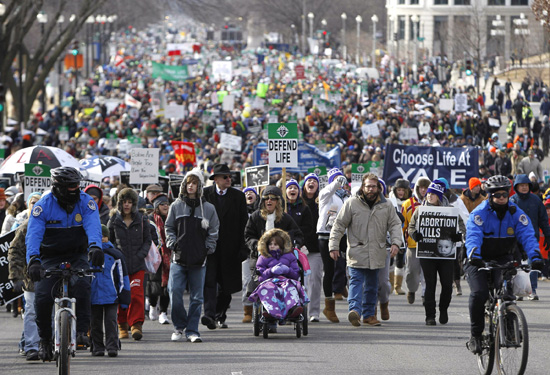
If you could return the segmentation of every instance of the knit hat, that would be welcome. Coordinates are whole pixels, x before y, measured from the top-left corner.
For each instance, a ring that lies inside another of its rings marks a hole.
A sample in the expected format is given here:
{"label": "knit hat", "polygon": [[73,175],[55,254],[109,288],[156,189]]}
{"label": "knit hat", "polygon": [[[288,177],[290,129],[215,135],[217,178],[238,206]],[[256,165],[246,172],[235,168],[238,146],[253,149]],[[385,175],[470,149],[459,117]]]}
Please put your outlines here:
{"label": "knit hat", "polygon": [[546,207],[550,207],[550,198],[549,198],[544,202],[544,206]]}
{"label": "knit hat", "polygon": [[7,197],[5,193],[5,189],[4,188],[0,188],[0,200],[7,200]]}
{"label": "knit hat", "polygon": [[479,178],[473,177],[469,179],[469,189],[471,190],[477,186],[482,184]]}
{"label": "knit hat", "polygon": [[298,182],[294,179],[290,179],[286,184],[286,188],[288,188],[292,185],[295,185],[298,189],[299,191],[300,189]]}
{"label": "knit hat", "polygon": [[382,186],[382,193],[385,197],[386,195],[386,191],[387,189],[385,181],[379,178],[378,180],[379,182]]}
{"label": "knit hat", "polygon": [[102,233],[102,237],[109,237],[109,230],[107,226],[103,224],[101,226]]}
{"label": "knit hat", "polygon": [[432,193],[437,195],[440,201],[442,201],[444,192],[445,192],[445,185],[440,182],[433,181],[429,186],[427,190],[427,193]]}
{"label": "knit hat", "polygon": [[36,196],[41,197],[41,193],[39,192],[34,192],[30,194],[29,195],[27,199],[27,207],[29,206],[31,199],[31,198]]}
{"label": "knit hat", "polygon": [[251,187],[248,187],[244,189],[243,192],[244,193],[248,192],[249,191],[255,192],[254,193],[257,197],[258,195],[258,194],[255,188]]}
{"label": "knit hat", "polygon": [[534,172],[530,172],[528,176],[530,180],[533,179],[537,180],[536,176]]}
{"label": "knit hat", "polygon": [[450,187],[449,183],[446,178],[440,177],[442,178],[439,178],[433,181],[435,182],[439,182],[444,184],[446,190],[450,189]]}
{"label": "knit hat", "polygon": [[165,193],[159,195],[152,201],[154,209],[156,209],[163,203],[169,203],[169,200],[166,194],[163,194]]}
{"label": "knit hat", "polygon": [[334,169],[330,169],[327,174],[328,174],[328,182],[329,184],[333,182],[338,176],[343,176],[343,173],[341,172],[339,168],[332,168]]}

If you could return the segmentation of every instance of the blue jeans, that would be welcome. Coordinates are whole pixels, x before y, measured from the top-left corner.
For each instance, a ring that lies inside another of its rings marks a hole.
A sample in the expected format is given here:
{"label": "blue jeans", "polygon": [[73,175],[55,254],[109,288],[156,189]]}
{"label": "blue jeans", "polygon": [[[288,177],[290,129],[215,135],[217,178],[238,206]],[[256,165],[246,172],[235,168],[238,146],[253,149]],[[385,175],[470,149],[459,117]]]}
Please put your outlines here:
{"label": "blue jeans", "polygon": [[[171,263],[168,285],[168,290],[172,307],[171,312],[172,322],[176,330],[185,331],[186,337],[193,335],[200,336],[198,329],[202,306],[204,300],[203,295],[204,284],[206,267],[196,268],[190,269],[176,263]],[[184,306],[183,297],[187,284],[189,285],[190,296],[189,311],[188,313]]]}
{"label": "blue jeans", "polygon": [[24,327],[23,325],[24,343],[24,349],[26,353],[30,350],[38,350],[38,346],[40,339],[38,333],[38,329],[36,323],[36,314],[34,304],[35,297],[35,293],[33,292],[24,291],[25,306]]}
{"label": "blue jeans", "polygon": [[348,295],[349,311],[353,310],[359,313],[365,318],[375,315],[375,308],[378,296],[378,277],[379,269],[365,269],[350,267],[348,269],[350,278],[349,283],[349,291]]}

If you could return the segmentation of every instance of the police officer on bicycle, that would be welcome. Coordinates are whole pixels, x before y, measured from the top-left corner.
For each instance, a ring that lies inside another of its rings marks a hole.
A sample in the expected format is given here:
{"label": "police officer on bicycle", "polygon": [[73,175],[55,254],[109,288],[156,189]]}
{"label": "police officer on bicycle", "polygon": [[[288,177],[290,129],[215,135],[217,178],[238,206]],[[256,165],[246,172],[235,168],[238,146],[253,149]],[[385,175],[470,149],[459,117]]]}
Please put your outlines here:
{"label": "police officer on bicycle", "polygon": [[[467,222],[467,233],[465,242],[468,258],[465,270],[470,287],[469,307],[471,326],[471,337],[466,346],[475,354],[480,354],[482,350],[481,345],[481,336],[484,329],[484,308],[489,296],[487,273],[477,270],[484,266],[484,262],[493,261],[504,264],[515,259],[516,241],[521,244],[532,262],[532,268],[542,270],[543,263],[534,231],[529,218],[521,209],[509,200],[509,194],[511,187],[510,181],[504,176],[498,175],[489,178],[486,183],[486,190],[490,197],[472,211]],[[500,272],[492,277],[501,277]]]}
{"label": "police officer on bicycle", "polygon": [[[51,290],[57,286],[58,277],[42,279],[44,269],[56,268],[63,262],[69,262],[72,268],[81,269],[89,268],[89,261],[95,266],[102,266],[104,257],[101,246],[102,234],[98,208],[93,198],[80,190],[81,173],[73,167],[59,167],[51,171],[52,191],[43,195],[35,205],[29,218],[28,229],[26,237],[28,274],[35,283],[35,299],[36,321],[40,338],[39,357],[44,361],[53,359],[52,334],[52,311],[55,293]],[[90,296],[91,290],[90,278],[84,277],[71,281],[69,294],[77,300],[77,347],[90,346],[87,334],[90,322],[91,308]]]}

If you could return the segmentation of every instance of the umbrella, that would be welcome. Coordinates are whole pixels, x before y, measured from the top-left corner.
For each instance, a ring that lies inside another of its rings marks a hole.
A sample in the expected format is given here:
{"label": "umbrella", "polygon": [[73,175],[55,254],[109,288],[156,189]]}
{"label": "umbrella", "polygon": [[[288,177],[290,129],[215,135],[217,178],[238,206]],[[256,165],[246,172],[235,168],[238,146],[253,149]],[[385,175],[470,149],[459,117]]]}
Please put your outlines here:
{"label": "umbrella", "polygon": [[31,146],[17,151],[9,156],[0,166],[0,173],[13,174],[20,173],[24,173],[25,168],[25,164],[31,163],[34,164],[43,164],[55,168],[62,166],[76,167],[77,171],[80,167],[78,160],[64,150],[58,148],[47,146]]}
{"label": "umbrella", "polygon": [[120,176],[121,171],[131,171],[131,165],[118,157],[111,156],[99,155],[86,159],[82,159],[79,161],[81,173],[83,174],[85,178],[95,181],[100,181],[106,177]]}

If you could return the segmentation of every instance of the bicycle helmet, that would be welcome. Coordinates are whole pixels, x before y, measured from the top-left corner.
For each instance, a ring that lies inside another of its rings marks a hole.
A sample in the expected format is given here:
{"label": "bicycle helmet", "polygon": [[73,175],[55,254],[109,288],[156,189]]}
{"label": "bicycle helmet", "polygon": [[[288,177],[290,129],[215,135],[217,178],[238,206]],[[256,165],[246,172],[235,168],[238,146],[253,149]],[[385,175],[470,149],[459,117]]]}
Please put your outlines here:
{"label": "bicycle helmet", "polygon": [[485,185],[485,190],[490,193],[493,193],[497,191],[502,190],[510,191],[511,187],[511,183],[507,177],[500,175],[490,177],[486,182]]}
{"label": "bicycle helmet", "polygon": [[[59,167],[52,170],[51,169],[52,192],[62,207],[67,210],[72,211],[72,207],[80,200],[80,182],[82,177],[79,171],[72,167]],[[78,186],[78,189],[69,190],[69,188],[73,188]]]}

